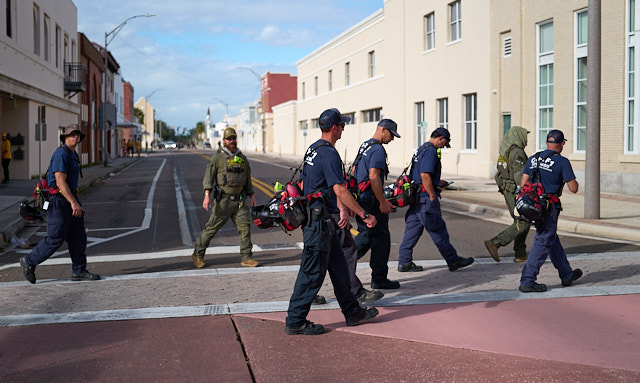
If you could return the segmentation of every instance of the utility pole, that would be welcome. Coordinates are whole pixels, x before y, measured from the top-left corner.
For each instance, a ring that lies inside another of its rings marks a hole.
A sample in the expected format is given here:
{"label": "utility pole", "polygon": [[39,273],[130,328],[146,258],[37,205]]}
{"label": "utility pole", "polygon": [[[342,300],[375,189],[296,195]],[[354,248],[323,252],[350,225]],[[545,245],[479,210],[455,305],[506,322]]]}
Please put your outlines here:
{"label": "utility pole", "polygon": [[601,0],[588,0],[588,43],[587,76],[587,121],[586,138],[584,218],[600,219],[600,135],[601,77]]}

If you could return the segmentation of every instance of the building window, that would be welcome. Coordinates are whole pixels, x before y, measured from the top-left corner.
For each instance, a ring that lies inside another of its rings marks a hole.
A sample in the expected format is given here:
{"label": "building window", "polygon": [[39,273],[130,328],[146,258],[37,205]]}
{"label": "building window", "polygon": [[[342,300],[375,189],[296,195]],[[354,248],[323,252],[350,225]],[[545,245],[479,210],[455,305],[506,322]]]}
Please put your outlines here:
{"label": "building window", "polygon": [[503,113],[502,119],[503,127],[503,136],[510,130],[511,126],[511,114],[509,113]]}
{"label": "building window", "polygon": [[375,75],[375,51],[372,51],[368,53],[368,65],[369,71],[368,69],[369,77],[369,78],[373,78]]}
{"label": "building window", "polygon": [[415,105],[415,119],[417,146],[422,145],[427,139],[427,129],[426,122],[424,119],[424,102],[416,102]]}
{"label": "building window", "polygon": [[587,43],[588,21],[588,14],[586,10],[576,13],[575,50],[576,67],[575,72],[576,75],[574,92],[575,96],[575,113],[574,117],[575,125],[574,135],[575,139],[575,144],[574,151],[583,153],[586,149],[586,131],[587,127],[586,123],[587,105]]}
{"label": "building window", "polygon": [[356,116],[355,112],[351,112],[353,113],[346,113],[343,115],[350,117],[350,121],[344,124],[348,125],[352,125],[356,123]]}
{"label": "building window", "polygon": [[638,48],[640,44],[640,34],[636,33],[635,21],[637,9],[635,0],[628,0],[628,17],[627,21],[629,26],[626,41],[627,41],[626,74],[626,101],[625,122],[626,128],[624,133],[625,145],[624,143],[625,154],[640,154],[640,125],[635,121],[635,117],[640,111],[640,103],[635,102],[635,95],[640,87],[640,78],[636,75],[640,61],[637,56],[640,52]]}
{"label": "building window", "polygon": [[318,76],[314,77],[314,95],[317,96],[318,96],[318,77],[316,77]]}
{"label": "building window", "polygon": [[376,122],[380,120],[381,112],[382,108],[378,108],[374,109],[366,110],[362,112],[363,116],[363,121],[364,123],[371,122]]}
{"label": "building window", "polygon": [[465,149],[470,150],[477,150],[477,141],[476,137],[477,133],[477,96],[474,92],[474,94],[465,95]]}
{"label": "building window", "polygon": [[306,130],[304,131],[308,130],[308,121],[306,120],[299,122],[299,126],[301,130]]}
{"label": "building window", "polygon": [[312,128],[317,129],[321,128],[320,127],[319,123],[319,119],[313,119],[311,120]]}
{"label": "building window", "polygon": [[503,58],[506,58],[511,57],[512,53],[512,39],[511,37],[507,37],[503,39]]}
{"label": "building window", "polygon": [[6,0],[6,34],[10,39],[12,36],[12,24],[11,5],[11,1],[13,0]]}
{"label": "building window", "polygon": [[333,73],[332,70],[329,70],[328,73],[328,90],[331,91],[332,91],[333,87],[332,83],[333,75],[332,77]]}
{"label": "building window", "polygon": [[546,137],[549,131],[553,130],[553,108],[554,90],[553,86],[554,72],[553,61],[554,57],[553,52],[553,22],[548,22],[543,24],[538,25],[538,53],[537,58],[538,70],[537,74],[538,78],[538,100],[537,127],[538,131],[537,138],[537,147],[540,151],[546,148]]}
{"label": "building window", "polygon": [[435,17],[433,12],[424,17],[424,22],[425,38],[424,47],[425,51],[429,51],[435,49]]}
{"label": "building window", "polygon": [[39,8],[38,6],[34,4],[33,13],[33,34],[34,52],[36,55],[40,55],[40,17]]}
{"label": "building window", "polygon": [[345,63],[345,86],[349,86],[350,84],[350,62],[346,62],[348,63]]}
{"label": "building window", "polygon": [[305,82],[302,82],[302,89],[301,94],[302,92],[302,98],[303,100],[306,99],[306,86]]}
{"label": "building window", "polygon": [[65,32],[63,40],[63,59],[65,63],[68,62],[69,62],[68,57],[69,42],[69,38],[67,34]]}
{"label": "building window", "polygon": [[449,41],[453,42],[457,41],[461,39],[461,1],[459,0],[449,4],[449,19],[450,29]]}
{"label": "building window", "polygon": [[441,127],[447,129],[448,129],[448,98],[442,98],[444,99],[439,99],[437,100],[438,108],[438,126],[436,127]]}
{"label": "building window", "polygon": [[59,62],[60,54],[59,56],[60,48],[61,31],[60,26],[56,25],[55,38],[55,65],[57,69],[59,66]]}
{"label": "building window", "polygon": [[49,61],[49,33],[50,19],[45,13],[44,20],[44,37],[43,42],[44,42],[43,46],[44,50],[44,59],[45,61]]}

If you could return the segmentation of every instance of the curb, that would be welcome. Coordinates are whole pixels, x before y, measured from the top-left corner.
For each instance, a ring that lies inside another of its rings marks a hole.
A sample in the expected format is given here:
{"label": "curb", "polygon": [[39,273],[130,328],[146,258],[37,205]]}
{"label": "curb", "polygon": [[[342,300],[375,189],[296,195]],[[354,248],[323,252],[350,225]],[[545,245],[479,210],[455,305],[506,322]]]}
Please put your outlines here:
{"label": "curb", "polygon": [[[565,219],[561,218],[558,222],[558,230],[576,234],[612,239],[625,240],[637,243],[640,236],[640,230],[637,229],[609,226],[602,224],[596,224]],[[496,208],[472,203],[468,203],[449,199],[446,200],[442,199],[440,204],[444,207],[448,207],[456,210],[477,213],[481,215],[505,220],[510,222],[512,219],[506,208]]]}

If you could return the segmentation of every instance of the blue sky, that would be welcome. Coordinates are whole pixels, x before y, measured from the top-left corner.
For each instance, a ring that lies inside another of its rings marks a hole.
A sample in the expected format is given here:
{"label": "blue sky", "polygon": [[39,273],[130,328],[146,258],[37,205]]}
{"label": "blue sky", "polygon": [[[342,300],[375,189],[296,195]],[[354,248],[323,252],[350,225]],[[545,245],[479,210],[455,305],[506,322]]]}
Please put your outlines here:
{"label": "blue sky", "polygon": [[179,0],[110,0],[106,1],[86,0],[72,0],[78,9],[78,31],[83,33],[91,40],[103,45],[105,35],[129,17],[142,14],[153,14],[157,16],[130,20],[109,44],[109,50],[119,63],[125,80],[134,84],[135,100],[153,93],[149,99],[162,120],[171,126],[192,128],[205,118],[207,107],[210,107],[213,121],[219,121],[224,117],[225,107],[216,98],[228,104],[230,115],[235,116],[241,107],[260,98],[259,82],[248,70],[235,69],[240,66],[249,67],[260,75],[268,71],[296,74],[295,62],[384,6],[382,0]]}

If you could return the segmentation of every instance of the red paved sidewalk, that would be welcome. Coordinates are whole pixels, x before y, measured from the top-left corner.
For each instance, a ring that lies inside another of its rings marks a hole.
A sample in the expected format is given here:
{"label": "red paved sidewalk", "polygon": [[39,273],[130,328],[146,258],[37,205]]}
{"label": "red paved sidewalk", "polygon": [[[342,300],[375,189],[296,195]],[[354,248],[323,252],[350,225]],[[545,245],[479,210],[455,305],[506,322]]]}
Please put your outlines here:
{"label": "red paved sidewalk", "polygon": [[[10,327],[0,328],[0,382],[213,382],[508,382],[639,382],[640,375],[640,295],[608,296],[385,307],[380,308],[381,313],[373,322],[354,327],[345,327],[340,310],[313,310],[308,319],[324,324],[331,331],[319,336],[288,336],[284,334],[284,312],[240,315]],[[250,364],[245,363],[245,351]]]}

